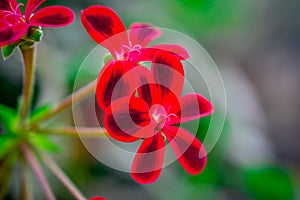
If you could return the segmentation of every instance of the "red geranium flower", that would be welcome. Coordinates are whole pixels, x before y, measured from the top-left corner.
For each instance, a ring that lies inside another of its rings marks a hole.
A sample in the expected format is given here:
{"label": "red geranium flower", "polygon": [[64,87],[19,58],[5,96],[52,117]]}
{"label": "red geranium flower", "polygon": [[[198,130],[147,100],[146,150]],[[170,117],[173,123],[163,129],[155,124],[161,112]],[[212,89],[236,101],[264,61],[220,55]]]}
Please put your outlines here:
{"label": "red geranium flower", "polygon": [[89,198],[89,200],[106,200],[106,198],[98,196],[94,196],[96,197]]}
{"label": "red geranium flower", "polygon": [[59,27],[68,25],[74,21],[74,14],[72,10],[66,7],[62,6],[49,6],[41,9],[34,13],[33,12],[46,0],[28,0],[28,3],[26,5],[25,12],[23,15],[19,7],[24,4],[18,4],[16,0],[1,0],[0,3],[0,47],[17,41],[22,38],[27,31],[30,26],[55,27]]}
{"label": "red geranium flower", "polygon": [[[140,87],[137,88],[138,94],[133,90],[125,97],[119,98],[111,103],[105,111],[104,123],[109,135],[116,140],[124,142],[132,142],[143,139],[140,147],[135,157],[132,165],[131,174],[134,180],[139,183],[146,184],[155,182],[160,174],[163,164],[166,142],[168,141],[182,167],[190,174],[197,174],[201,172],[206,163],[206,153],[204,147],[196,137],[186,130],[174,125],[200,118],[211,114],[213,110],[213,105],[201,95],[192,93],[180,97],[184,81],[184,71],[181,62],[173,55],[164,51],[161,51],[156,53],[152,62],[151,70],[141,67],[134,68],[137,72],[141,80]],[[125,73],[124,80],[127,80]]]}
{"label": "red geranium flower", "polygon": [[[189,56],[186,50],[181,46],[173,44],[160,44],[147,47],[148,43],[161,36],[161,31],[152,25],[144,23],[133,23],[130,27],[128,33],[119,16],[110,8],[103,6],[93,5],[81,12],[81,19],[82,23],[89,34],[96,42],[108,49],[114,58],[114,59],[107,63],[106,64],[99,75],[96,91],[97,95],[97,105],[104,110],[111,102],[111,96],[115,85],[126,72],[139,64],[140,61],[152,61],[154,54],[158,51],[165,50],[175,55],[179,59],[185,59]],[[123,96],[124,91],[120,90],[119,98]]]}
{"label": "red geranium flower", "polygon": [[109,8],[104,6],[94,5],[86,9],[81,12],[81,20],[83,25],[91,37],[98,43],[109,50],[112,55],[115,59],[120,60],[124,59],[129,60],[135,63],[142,61],[148,61],[152,60],[154,54],[159,50],[165,50],[175,54],[181,59],[184,59],[188,57],[187,51],[179,45],[167,44],[154,45],[150,47],[145,48],[150,42],[157,38],[161,36],[161,31],[150,24],[142,23],[135,23],[131,24],[128,34],[124,25],[120,18],[113,10]]}

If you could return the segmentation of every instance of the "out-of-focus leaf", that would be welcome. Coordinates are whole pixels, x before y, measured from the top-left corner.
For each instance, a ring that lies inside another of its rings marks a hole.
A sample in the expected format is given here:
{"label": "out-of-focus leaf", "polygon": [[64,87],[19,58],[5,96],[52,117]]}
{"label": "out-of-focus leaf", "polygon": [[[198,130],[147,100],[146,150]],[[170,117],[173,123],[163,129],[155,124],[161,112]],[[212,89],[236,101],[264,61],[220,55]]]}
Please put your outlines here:
{"label": "out-of-focus leaf", "polygon": [[56,153],[54,152],[59,152],[60,150],[59,146],[48,137],[45,135],[37,134],[35,134],[31,136],[32,138],[30,139],[33,144],[38,148],[47,152],[51,152]]}
{"label": "out-of-focus leaf", "polygon": [[187,178],[194,184],[200,184],[198,185],[207,184],[214,185],[218,185],[222,184],[222,180],[224,177],[224,171],[220,170],[221,166],[216,165],[216,163],[210,160],[210,156],[209,159],[209,163],[208,161],[203,171],[197,176],[192,176],[187,174]]}
{"label": "out-of-focus leaf", "polygon": [[242,17],[245,15],[240,15],[244,7],[243,2],[239,2],[230,0],[192,0],[190,1],[178,1],[184,5],[175,7],[174,12],[179,13],[188,13],[190,14],[179,18],[177,18],[181,20],[179,23],[190,25],[194,24],[194,28],[203,32],[207,32],[225,27],[231,26],[237,24],[242,21]]}
{"label": "out-of-focus leaf", "polygon": [[263,168],[251,169],[246,171],[243,178],[247,189],[254,199],[261,200],[271,199],[274,200],[291,200],[295,199],[295,195],[292,181],[289,172],[284,169],[277,167],[261,167]]}
{"label": "out-of-focus leaf", "polygon": [[17,118],[16,115],[17,112],[14,110],[10,108],[0,104],[0,119],[2,123],[2,124],[6,130],[7,131],[9,132],[12,131],[11,129]]}
{"label": "out-of-focus leaf", "polygon": [[44,105],[38,108],[37,108],[33,111],[31,115],[31,119],[38,118],[49,111],[51,108],[51,106],[47,104],[48,105]]}
{"label": "out-of-focus leaf", "polygon": [[107,54],[103,57],[103,61],[104,65],[110,60],[114,59],[113,58],[111,54]]}
{"label": "out-of-focus leaf", "polygon": [[0,136],[0,161],[5,154],[14,144],[16,140],[15,140],[17,136],[12,134],[1,133]]}

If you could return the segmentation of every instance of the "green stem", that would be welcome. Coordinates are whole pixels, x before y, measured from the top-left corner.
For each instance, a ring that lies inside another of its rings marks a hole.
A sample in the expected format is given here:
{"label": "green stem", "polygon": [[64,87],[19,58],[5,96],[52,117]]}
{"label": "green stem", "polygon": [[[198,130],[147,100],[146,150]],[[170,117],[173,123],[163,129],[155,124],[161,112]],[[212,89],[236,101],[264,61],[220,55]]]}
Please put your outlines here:
{"label": "green stem", "polygon": [[36,129],[36,132],[43,134],[52,134],[56,135],[73,136],[77,137],[80,134],[81,137],[108,137],[108,134],[105,128],[89,127],[71,127],[66,126],[62,127],[58,127],[44,128],[40,128]]}
{"label": "green stem", "polygon": [[63,184],[75,198],[75,199],[82,200],[87,199],[87,198],[83,196],[83,195],[80,191],[69,178],[59,167],[51,158],[47,156],[42,154],[41,157],[41,158],[47,166],[52,172]]}
{"label": "green stem", "polygon": [[56,106],[49,111],[44,114],[32,119],[30,123],[30,130],[34,130],[37,128],[38,124],[49,119],[50,118],[58,114],[66,109],[70,107],[74,104],[82,100],[94,92],[96,87],[96,80],[93,81],[84,87],[78,90],[61,101],[61,103]]}
{"label": "green stem", "polygon": [[56,199],[53,192],[52,191],[46,178],[43,171],[38,162],[36,158],[33,154],[28,145],[26,144],[22,144],[22,148],[24,155],[27,160],[28,163],[31,167],[35,175],[37,180],[44,191],[47,199],[50,200],[54,200]]}
{"label": "green stem", "polygon": [[34,81],[35,67],[35,46],[32,46],[32,47],[24,49],[21,48],[24,64],[23,88],[22,94],[20,102],[19,113],[19,122],[18,127],[23,130],[26,124],[26,119],[30,111],[32,98],[33,94]]}

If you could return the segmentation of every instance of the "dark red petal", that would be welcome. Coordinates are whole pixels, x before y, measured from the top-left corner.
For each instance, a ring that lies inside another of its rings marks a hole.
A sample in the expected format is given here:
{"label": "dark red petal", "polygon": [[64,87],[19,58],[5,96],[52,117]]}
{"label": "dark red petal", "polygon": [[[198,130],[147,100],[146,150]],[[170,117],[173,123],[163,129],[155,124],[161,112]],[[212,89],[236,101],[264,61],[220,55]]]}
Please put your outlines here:
{"label": "dark red petal", "polygon": [[177,58],[177,59],[182,60],[187,59],[189,56],[187,50],[182,47],[178,45],[170,44],[157,44],[159,45],[154,45],[149,47],[143,48],[138,51],[131,52],[130,55],[131,60],[136,63],[138,62],[147,61],[152,61],[153,58],[155,54],[159,51],[164,51],[168,52]]}
{"label": "dark red petal", "polygon": [[112,100],[115,100],[122,97],[130,95],[134,92],[134,89],[136,85],[135,80],[136,82],[136,79],[132,77],[126,76],[124,74],[132,69],[133,67],[132,63],[128,61],[111,61],[106,64],[106,65],[102,70],[99,75],[96,89],[96,93],[97,101],[99,105],[103,110],[107,107],[108,107]]}
{"label": "dark red petal", "polygon": [[181,94],[184,82],[184,71],[182,63],[174,56],[164,51],[160,51],[155,54],[151,68],[154,74],[154,78],[156,83],[159,85],[163,86],[165,86],[160,88],[162,93],[162,97],[167,96],[169,91],[173,92],[178,98]]}
{"label": "dark red petal", "polygon": [[157,85],[155,84],[144,84],[138,88],[138,92],[139,96],[140,97],[145,100],[148,104],[150,106],[154,104],[156,103],[154,102],[161,103],[161,97],[157,97],[156,94],[157,96]]}
{"label": "dark red petal", "polygon": [[157,28],[150,24],[142,23],[133,23],[130,27],[129,37],[131,42],[132,46],[137,45],[141,45],[139,46],[144,47],[146,46],[152,41],[157,38],[161,36],[161,31]]}
{"label": "dark red petal", "polygon": [[1,22],[0,35],[0,46],[4,46],[12,43],[17,41],[21,38],[23,37],[23,36],[26,32],[28,28],[28,25],[25,23],[21,23],[11,26],[6,26],[5,23]]}
{"label": "dark red petal", "polygon": [[32,13],[44,2],[47,0],[28,0],[27,5],[26,3],[25,14],[25,18],[28,19],[30,18]]}
{"label": "dark red petal", "polygon": [[106,198],[99,196],[94,196],[96,197],[89,198],[89,200],[106,200]]}
{"label": "dark red petal", "polygon": [[95,113],[100,126],[103,127],[104,125],[104,118],[105,114],[103,109],[101,108],[100,107],[97,101],[97,97],[95,95]]}
{"label": "dark red petal", "polygon": [[138,93],[139,97],[140,97],[147,102],[149,106],[151,106],[155,104],[159,104],[163,106],[164,106],[168,111],[170,106],[174,106],[179,107],[179,103],[178,98],[171,90],[162,85],[159,85],[155,80],[153,75],[153,71],[151,71],[144,67],[140,66],[135,68],[135,72],[137,73],[139,78],[138,86]]}
{"label": "dark red petal", "polygon": [[198,139],[193,135],[189,132],[183,129],[178,127],[177,127],[170,126],[166,127],[164,131],[163,131],[167,137],[168,141],[174,152],[179,162],[184,169],[190,174],[194,175],[198,174],[202,171],[206,164],[207,159],[206,154],[204,147]]}
{"label": "dark red petal", "polygon": [[[81,19],[82,23],[86,30],[93,39],[98,43],[106,48],[111,52],[113,56],[123,53],[122,51],[123,45],[128,45],[128,37],[125,27],[120,18],[113,10],[107,7],[95,5],[96,6],[91,6],[81,12]],[[109,41],[104,41],[112,36],[116,36]]]}
{"label": "dark red petal", "polygon": [[62,6],[51,6],[40,9],[30,18],[30,26],[34,26],[53,27],[60,27],[65,26],[71,24],[74,20],[75,16],[73,11],[70,8]]}
{"label": "dark red petal", "polygon": [[105,111],[104,123],[109,135],[113,138],[119,141],[126,142],[132,142],[137,140],[141,138],[148,137],[149,133],[148,126],[150,122],[149,112],[149,108],[147,103],[140,98],[132,97],[133,98],[128,97],[124,97],[113,102],[111,104]]}
{"label": "dark red petal", "polygon": [[147,102],[149,106],[151,106],[153,101],[152,98],[156,98],[156,85],[154,81],[153,74],[151,71],[144,67],[140,66],[141,67],[137,67],[136,69],[139,79],[138,95]]}
{"label": "dark red petal", "polygon": [[152,183],[156,181],[160,175],[164,160],[165,148],[165,144],[163,136],[159,133],[152,137],[144,139],[134,159],[131,170],[131,175],[133,179],[137,182],[141,184],[148,184]]}
{"label": "dark red petal", "polygon": [[210,115],[213,111],[213,106],[211,102],[209,101],[204,97],[199,94],[187,94],[180,99],[180,107],[174,106],[171,108],[170,113],[176,114],[177,118],[172,118],[171,121],[172,124],[185,122],[200,118],[206,116]]}

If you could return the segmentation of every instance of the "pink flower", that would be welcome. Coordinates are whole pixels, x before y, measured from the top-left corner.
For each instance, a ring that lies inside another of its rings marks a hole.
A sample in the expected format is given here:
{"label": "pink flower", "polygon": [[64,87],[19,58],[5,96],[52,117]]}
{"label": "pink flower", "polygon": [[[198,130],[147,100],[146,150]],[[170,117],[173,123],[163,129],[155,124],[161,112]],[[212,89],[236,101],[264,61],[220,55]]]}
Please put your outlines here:
{"label": "pink flower", "polygon": [[60,27],[68,25],[74,21],[74,14],[72,10],[66,7],[62,6],[49,6],[41,9],[37,11],[35,10],[46,0],[28,0],[25,11],[23,15],[19,7],[24,5],[22,4],[18,4],[16,0],[1,0],[0,3],[0,46],[4,46],[13,43],[17,41],[23,37],[27,31],[29,27],[33,26],[52,27]]}
{"label": "pink flower", "polygon": [[182,167],[190,174],[197,174],[201,172],[206,163],[206,153],[204,147],[196,137],[186,130],[174,125],[200,118],[209,115],[213,112],[213,105],[206,99],[202,96],[194,93],[181,96],[184,80],[184,71],[181,62],[173,55],[165,51],[159,51],[154,56],[152,63],[151,70],[143,67],[134,68],[138,73],[141,81],[137,89],[138,93],[136,94],[135,89],[130,90],[135,83],[128,83],[132,78],[124,76],[124,80],[121,84],[126,83],[122,90],[127,87],[127,96],[112,101],[110,105],[105,111],[104,123],[109,135],[116,140],[124,142],[132,142],[143,139],[132,164],[131,173],[134,180],[139,183],[146,184],[155,182],[158,178],[163,166],[166,143],[168,141]]}

